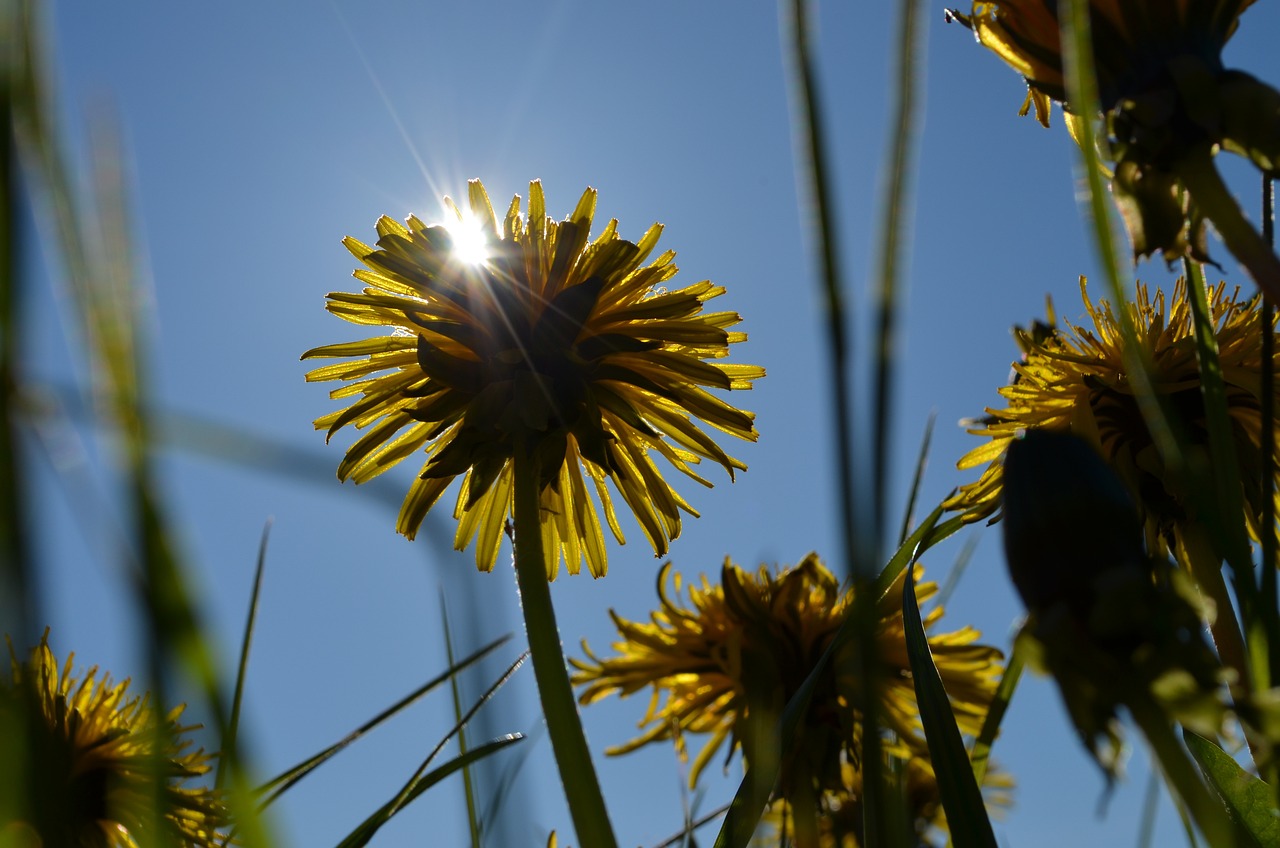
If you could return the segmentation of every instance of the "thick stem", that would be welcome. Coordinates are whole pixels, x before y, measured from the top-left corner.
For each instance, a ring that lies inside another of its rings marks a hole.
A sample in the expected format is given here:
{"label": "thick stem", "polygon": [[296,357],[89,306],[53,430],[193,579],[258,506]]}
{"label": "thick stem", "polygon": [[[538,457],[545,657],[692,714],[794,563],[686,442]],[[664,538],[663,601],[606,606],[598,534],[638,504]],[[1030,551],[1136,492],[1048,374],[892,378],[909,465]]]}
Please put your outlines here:
{"label": "thick stem", "polygon": [[1199,211],[1212,222],[1229,250],[1245,268],[1259,286],[1273,301],[1280,300],[1280,259],[1245,216],[1239,205],[1231,195],[1214,165],[1208,147],[1200,147],[1174,164],[1174,170],[1182,181]]}
{"label": "thick stem", "polygon": [[540,526],[539,485],[540,474],[535,453],[522,443],[517,448],[514,464],[515,567],[535,677],[551,742],[580,846],[616,847],[616,842],[582,728],[567,671],[553,608]]}

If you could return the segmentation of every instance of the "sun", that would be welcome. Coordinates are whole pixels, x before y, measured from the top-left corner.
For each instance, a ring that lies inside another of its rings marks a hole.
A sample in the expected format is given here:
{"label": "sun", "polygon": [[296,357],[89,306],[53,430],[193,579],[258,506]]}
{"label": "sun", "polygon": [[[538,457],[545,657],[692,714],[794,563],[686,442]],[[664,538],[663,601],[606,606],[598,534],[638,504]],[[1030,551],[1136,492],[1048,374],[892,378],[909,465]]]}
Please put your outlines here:
{"label": "sun", "polygon": [[458,219],[446,225],[453,240],[452,254],[458,261],[470,265],[482,265],[489,259],[489,245],[487,235],[479,218],[473,215],[463,214]]}

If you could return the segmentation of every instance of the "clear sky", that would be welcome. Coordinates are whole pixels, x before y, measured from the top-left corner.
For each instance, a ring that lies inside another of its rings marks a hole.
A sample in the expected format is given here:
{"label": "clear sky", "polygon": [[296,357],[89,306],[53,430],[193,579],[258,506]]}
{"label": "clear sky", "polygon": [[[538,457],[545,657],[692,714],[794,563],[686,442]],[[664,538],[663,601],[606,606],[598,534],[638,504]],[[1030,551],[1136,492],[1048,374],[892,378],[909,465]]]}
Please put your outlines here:
{"label": "clear sky", "polygon": [[[332,474],[351,437],[341,433],[328,448],[310,421],[335,408],[324,386],[303,383],[302,350],[357,337],[359,331],[324,312],[324,294],[357,286],[342,236],[373,242],[377,216],[440,218],[440,194],[465,197],[467,178],[483,178],[496,207],[542,178],[552,215],[567,216],[586,185],[599,189],[598,222],[617,217],[621,235],[636,240],[654,220],[667,225],[660,245],[678,251],[679,284],[710,278],[729,289],[715,306],[740,312],[751,338],[733,356],[766,367],[770,375],[737,401],[758,413],[759,444],[725,446],[751,467],[733,484],[713,473],[714,491],[671,478],[704,515],[687,523],[670,556],[684,574],[716,573],[726,554],[742,565],[795,562],[814,549],[839,571],[825,351],[808,228],[800,204],[779,12],[769,3],[380,2],[101,3],[63,0],[48,15],[66,129],[82,140],[88,114],[115,112],[129,158],[157,401],[161,406],[252,431],[317,457],[294,478],[270,471],[271,455],[238,466],[177,449],[164,454],[165,483],[207,619],[231,673],[263,523],[274,516],[266,580],[246,697],[248,747],[260,775],[270,776],[322,748],[445,667],[441,591],[463,649],[511,631],[523,640],[513,575],[504,553],[492,574],[476,573],[472,552],[453,553],[447,494],[415,544],[394,534],[395,509],[417,466],[411,462],[368,487],[340,486]],[[1016,114],[1025,91],[1018,77],[930,2],[921,54],[925,72],[894,432],[895,525],[927,417],[939,419],[922,499],[927,508],[974,475],[953,465],[976,440],[955,424],[994,403],[1016,353],[1008,328],[1041,315],[1049,292],[1062,318],[1083,318],[1076,278],[1097,268],[1081,221],[1072,146],[1058,114],[1050,131]],[[819,10],[817,47],[836,181],[838,232],[854,310],[860,314],[877,253],[885,141],[889,133],[895,4],[827,3]],[[141,668],[131,608],[112,566],[112,514],[84,506],[109,497],[105,442],[82,429],[85,459],[63,449],[38,491],[53,648],[124,675]],[[1104,810],[1102,777],[1074,738],[1050,681],[1024,679],[994,754],[1017,779],[1016,806],[995,828],[1004,846],[1128,845],[1135,837],[1147,766],[1141,750]],[[331,845],[394,793],[452,722],[452,705],[440,692],[362,741],[284,796],[276,821],[287,845]],[[628,546],[611,548],[606,578],[561,576],[552,587],[566,645],[606,650],[613,634],[607,609],[635,620],[654,608],[657,562],[633,523]],[[651,846],[680,829],[682,770],[668,745],[596,762],[621,843]],[[972,624],[1005,649],[1021,610],[1006,581],[996,532],[973,529],[926,557],[927,576],[944,579],[965,538],[982,533],[977,554],[948,605],[942,628]],[[573,833],[544,733],[493,760],[500,770],[529,752],[508,802],[513,828],[492,844],[541,845],[550,829]],[[32,373],[47,380],[87,382],[65,286],[55,285],[31,297]],[[378,845],[463,844],[466,823],[458,782],[433,790],[387,827]],[[1246,13],[1226,61],[1279,84],[1280,7],[1264,1]],[[536,728],[540,712],[528,667],[485,710],[484,736]],[[643,695],[586,709],[585,729],[595,752],[631,738],[648,702]],[[709,768],[701,811],[728,800],[739,777]],[[1256,209],[1257,179],[1240,166],[1228,170],[1248,210]],[[1166,803],[1155,844],[1177,841],[1182,828]],[[1174,275],[1157,261],[1137,269],[1149,283],[1171,285]],[[519,651],[509,645],[484,673],[493,678]],[[1252,285],[1227,261],[1228,282]]]}

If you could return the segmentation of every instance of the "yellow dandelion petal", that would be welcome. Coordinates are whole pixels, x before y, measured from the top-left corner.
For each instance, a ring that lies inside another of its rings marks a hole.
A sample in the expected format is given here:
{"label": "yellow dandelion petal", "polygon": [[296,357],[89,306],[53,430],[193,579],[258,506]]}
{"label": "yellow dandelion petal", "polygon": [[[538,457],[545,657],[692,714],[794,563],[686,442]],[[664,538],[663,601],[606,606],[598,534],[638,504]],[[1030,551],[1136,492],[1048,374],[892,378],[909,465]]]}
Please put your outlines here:
{"label": "yellow dandelion petal", "polygon": [[620,238],[613,220],[592,240],[596,190],[587,189],[566,221],[549,219],[541,184],[531,182],[528,217],[515,197],[500,224],[482,183],[471,181],[468,193],[469,216],[446,198],[454,219],[473,222],[484,241],[481,260],[462,261],[454,253],[460,238],[447,227],[379,218],[375,248],[349,236],[343,243],[366,267],[355,272],[364,292],[329,294],[328,311],[355,324],[391,328],[389,335],[313,348],[303,359],[345,359],[308,371],[307,381],[342,381],[331,397],[351,401],[344,409],[316,418],[316,427],[331,436],[348,424],[366,430],[346,452],[338,477],[363,483],[420,449],[427,457],[405,500],[396,529],[411,539],[450,482],[464,478],[455,510],[458,550],[475,543],[477,567],[492,569],[512,506],[511,463],[518,445],[527,445],[540,460],[544,539],[548,544],[548,578],[554,578],[561,558],[574,574],[585,560],[593,577],[605,574],[607,561],[596,503],[587,493],[583,474],[590,476],[612,535],[624,541],[605,483],[609,479],[631,509],[655,552],[661,556],[681,530],[680,512],[698,514],[664,479],[649,454],[656,451],[681,472],[709,486],[690,466],[706,458],[733,474],[746,466],[722,450],[694,419],[744,440],[755,441],[754,417],[708,391],[745,390],[765,373],[760,367],[720,362],[746,334],[726,331],[741,320],[735,312],[702,313],[703,303],[725,291],[705,281],[668,293],[657,288],[677,272],[669,250],[644,266],[663,229],[655,223],[636,244]]}

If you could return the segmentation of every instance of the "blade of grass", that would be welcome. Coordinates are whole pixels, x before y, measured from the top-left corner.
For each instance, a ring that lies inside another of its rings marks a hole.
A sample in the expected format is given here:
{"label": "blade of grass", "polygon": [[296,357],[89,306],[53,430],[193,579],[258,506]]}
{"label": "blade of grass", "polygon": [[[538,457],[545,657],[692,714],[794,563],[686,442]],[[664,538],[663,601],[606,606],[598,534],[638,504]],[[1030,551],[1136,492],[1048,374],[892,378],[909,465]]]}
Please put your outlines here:
{"label": "blade of grass", "polygon": [[[896,80],[895,114],[889,144],[888,180],[880,220],[883,229],[878,279],[875,288],[875,372],[873,414],[873,483],[871,494],[873,541],[877,543],[884,533],[885,506],[888,502],[888,481],[893,447],[892,438],[894,431],[892,416],[895,387],[900,281],[901,244],[911,205],[909,196],[914,154],[916,150],[917,94],[921,84],[916,70],[920,66],[917,45],[921,39],[920,0],[905,0],[898,4],[900,10]],[[880,554],[878,543],[871,549]]]}
{"label": "blade of grass", "polygon": [[1161,784],[1158,770],[1152,766],[1149,771],[1140,820],[1140,827],[1137,839],[1137,848],[1152,848],[1158,806],[1159,792]]}
{"label": "blade of grass", "polygon": [[[461,771],[465,797],[468,827],[472,848],[480,848],[480,825],[478,819],[472,772],[468,766]],[[455,665],[451,629],[449,623],[448,610],[443,587],[440,588],[440,600],[442,619],[442,626],[445,642],[447,661],[451,668]],[[462,707],[458,673],[450,676],[450,688],[456,722],[462,723]],[[458,729],[459,754],[465,754],[468,750],[465,726]]]}
{"label": "blade of grass", "polygon": [[460,662],[433,678],[355,729],[337,742],[285,771],[263,784],[259,789],[260,793],[270,793],[261,804],[265,807],[325,762],[362,736],[415,702],[454,675],[475,663],[512,638],[508,633],[469,655]]}
{"label": "blade of grass", "polygon": [[1213,743],[1189,731],[1183,730],[1183,738],[1193,757],[1217,794],[1227,806],[1236,825],[1237,845],[1241,848],[1250,845],[1259,847],[1280,845],[1280,812],[1274,804],[1272,789],[1257,777],[1242,769],[1237,762]]}
{"label": "blade of grass", "polygon": [[397,813],[432,787],[458,771],[524,739],[519,733],[488,742],[454,758],[443,765],[427,773],[417,775],[391,800],[378,809],[338,844],[338,848],[360,848],[370,842],[380,828],[393,818]]}
{"label": "blade of grass", "polygon": [[[232,702],[227,739],[225,743],[226,750],[230,752],[236,751],[244,688],[253,633],[255,628],[265,565],[267,546],[272,522],[269,518],[264,527],[260,543],[254,578],[242,641]],[[222,788],[227,765],[230,759],[229,754],[219,758],[214,787]]]}
{"label": "blade of grass", "polygon": [[[1272,682],[1280,680],[1280,593],[1277,586],[1277,558],[1275,458],[1276,442],[1275,424],[1275,306],[1271,298],[1264,293],[1261,308],[1262,337],[1261,342],[1261,389],[1260,414],[1262,425],[1260,442],[1261,462],[1260,490],[1262,494],[1263,512],[1259,519],[1262,555],[1261,579],[1259,605],[1269,648],[1269,677]],[[1274,221],[1274,182],[1264,174],[1262,181],[1261,202],[1263,239],[1273,248],[1275,244]],[[1272,765],[1267,772],[1268,780],[1280,804],[1280,766]]]}
{"label": "blade of grass", "polygon": [[914,471],[907,504],[898,536],[897,543],[900,547],[904,544],[909,533],[922,484],[932,437],[936,422],[937,414],[934,410],[929,415],[924,432]]}
{"label": "blade of grass", "polygon": [[[469,753],[460,754],[444,766],[430,773],[424,774],[432,761],[475,713],[505,684],[524,662],[528,656],[527,652],[519,657],[485,692],[435,746],[397,795],[381,807],[340,844],[340,848],[347,846],[363,846],[385,824],[412,801],[445,776],[465,768],[477,759]],[[486,750],[493,751],[494,741],[475,749],[472,753]],[[520,735],[514,734],[504,738],[510,741],[519,741]]]}
{"label": "blade of grass", "polygon": [[731,804],[725,804],[706,814],[686,824],[685,828],[679,833],[675,834],[664,841],[654,846],[654,848],[673,848],[673,846],[685,844],[682,841],[691,836],[693,832],[708,824],[729,810]]}
{"label": "blade of grass", "polygon": [[907,569],[903,600],[904,633],[920,715],[952,843],[957,848],[996,848],[996,843],[983,798],[940,676],[934,664],[916,600],[913,567]]}
{"label": "blade of grass", "polygon": [[988,766],[990,751],[1021,677],[1025,661],[1025,642],[1015,639],[1013,650],[1006,664],[1004,672],[998,685],[982,727],[973,745],[970,757],[974,777],[979,786],[983,783]]}
{"label": "blade of grass", "polygon": [[21,319],[22,291],[21,279],[24,197],[15,148],[15,66],[23,42],[32,43],[18,34],[23,23],[16,4],[10,3],[0,11],[0,50],[5,58],[0,69],[0,167],[0,599],[0,618],[22,644],[35,643],[34,625],[40,605],[36,597],[36,584],[28,573],[31,562],[26,528],[30,525],[24,508],[23,483],[27,478],[19,449],[21,436],[16,394],[22,383],[20,360],[24,336]]}

